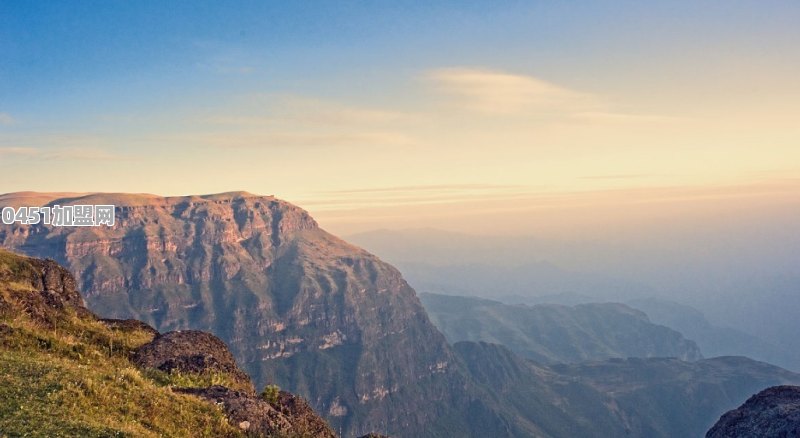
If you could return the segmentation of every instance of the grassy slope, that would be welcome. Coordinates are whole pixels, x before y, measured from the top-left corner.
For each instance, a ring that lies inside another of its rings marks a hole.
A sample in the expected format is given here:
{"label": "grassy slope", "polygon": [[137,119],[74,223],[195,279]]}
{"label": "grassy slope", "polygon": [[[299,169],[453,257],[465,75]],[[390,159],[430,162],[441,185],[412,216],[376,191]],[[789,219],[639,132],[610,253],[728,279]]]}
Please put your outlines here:
{"label": "grassy slope", "polygon": [[26,283],[26,276],[37,270],[22,258],[0,250],[0,300],[6,304],[0,313],[0,436],[105,436],[239,436],[238,430],[231,426],[217,407],[193,397],[172,392],[170,386],[205,386],[209,383],[229,383],[221,376],[182,376],[137,370],[128,359],[128,352],[151,339],[152,335],[140,330],[125,331],[108,329],[102,322],[77,316],[74,311],[66,310],[51,324],[43,324],[28,317],[18,298],[36,292]]}

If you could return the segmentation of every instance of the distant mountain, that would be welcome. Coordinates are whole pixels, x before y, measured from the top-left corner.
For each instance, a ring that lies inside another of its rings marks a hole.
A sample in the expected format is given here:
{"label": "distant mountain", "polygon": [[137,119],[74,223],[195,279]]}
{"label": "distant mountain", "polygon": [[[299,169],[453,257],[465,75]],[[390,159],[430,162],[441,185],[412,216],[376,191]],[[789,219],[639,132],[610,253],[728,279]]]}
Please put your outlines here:
{"label": "distant mountain", "polygon": [[696,342],[706,356],[716,356],[741,355],[767,362],[792,370],[800,370],[800,353],[790,348],[781,348],[755,336],[735,329],[715,326],[708,321],[703,313],[689,306],[656,298],[644,298],[627,301],[627,304],[646,313],[654,323],[664,325],[680,332],[690,339]]}
{"label": "distant mountain", "polygon": [[751,397],[741,406],[724,414],[716,424],[706,433],[706,438],[753,437],[766,438],[784,438],[800,436],[800,387],[794,386],[777,386],[766,389]]}
{"label": "distant mountain", "polygon": [[424,293],[420,298],[432,321],[445,335],[450,342],[467,341],[484,341],[504,345],[518,354],[544,364],[631,357],[675,357],[685,360],[697,360],[703,358],[696,344],[674,330],[651,323],[645,314],[622,304],[610,303],[569,306],[557,305],[508,305],[495,301],[473,298],[430,294]]}
{"label": "distant mountain", "polygon": [[601,362],[552,366],[552,370],[572,382],[586,384],[610,396],[614,400],[612,405],[631,436],[644,437],[689,437],[702,436],[714,423],[722,413],[739,404],[750,395],[770,386],[786,384],[796,385],[800,375],[768,364],[741,357],[720,357],[691,362],[662,358],[646,359],[613,359]]}
{"label": "distant mountain", "polygon": [[[400,268],[411,285],[419,291],[490,298],[509,303],[540,303],[543,296],[564,304],[576,304],[582,302],[620,302],[652,296],[689,305],[700,310],[713,325],[732,328],[767,341],[785,351],[800,351],[797,317],[800,312],[800,275],[796,262],[800,257],[800,233],[794,232],[792,219],[800,215],[799,203],[793,202],[781,215],[746,224],[748,215],[739,215],[707,229],[688,228],[660,234],[663,230],[638,237],[625,233],[600,237],[594,240],[571,240],[529,236],[502,236],[503,230],[497,230],[497,235],[478,236],[433,229],[379,230],[350,236],[348,240],[362,246]],[[760,356],[800,371],[800,360],[777,361],[771,356]],[[583,295],[589,300],[572,300]]]}
{"label": "distant mountain", "polygon": [[591,302],[604,301],[617,301],[644,293],[651,293],[650,289],[641,285],[600,275],[565,270],[547,262],[529,263],[511,267],[490,265],[475,263],[438,265],[404,261],[397,264],[408,280],[416,289],[427,292],[466,296],[479,296],[507,301],[516,297],[521,301],[534,300],[541,296],[562,294],[587,296]]}
{"label": "distant mountain", "polygon": [[[85,308],[73,277],[53,261],[28,258],[0,250],[0,434],[7,436],[51,437],[56,436],[104,437],[115,436],[169,436],[238,437],[309,436],[335,438],[334,431],[300,399],[284,391],[276,391],[271,401],[257,396],[250,379],[239,369],[224,343],[209,333],[186,331],[161,335],[141,321],[100,319]],[[222,395],[210,402],[202,395],[210,392]]]}
{"label": "distant mountain", "polygon": [[800,375],[770,365],[739,357],[726,357],[687,362],[672,358],[642,358],[617,359],[579,364],[544,366],[522,359],[504,347],[488,343],[460,342],[453,346],[476,383],[485,389],[485,402],[500,405],[510,428],[520,425],[531,425],[533,432],[523,433],[514,432],[516,436],[581,437],[614,438],[624,436],[648,438],[677,438],[702,436],[723,412],[736,406],[750,395],[768,386],[800,381]]}

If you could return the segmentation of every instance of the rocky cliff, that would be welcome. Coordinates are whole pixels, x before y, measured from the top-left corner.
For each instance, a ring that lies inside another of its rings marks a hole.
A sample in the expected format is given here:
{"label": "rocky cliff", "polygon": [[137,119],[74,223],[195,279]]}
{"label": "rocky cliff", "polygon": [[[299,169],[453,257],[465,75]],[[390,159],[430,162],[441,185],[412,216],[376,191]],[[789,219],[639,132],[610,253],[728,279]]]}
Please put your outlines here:
{"label": "rocky cliff", "polygon": [[741,406],[724,414],[714,426],[706,434],[706,438],[732,438],[736,437],[783,438],[796,437],[800,436],[800,386],[777,386],[766,389],[751,397]]}
{"label": "rocky cliff", "polygon": [[[96,194],[64,198],[19,194],[0,196],[0,205],[25,205],[27,198],[51,204],[117,204],[115,227],[57,228],[43,225],[0,227],[0,245],[34,255],[54,258],[75,272],[90,308],[106,317],[142,319],[161,331],[192,329],[210,331],[222,338],[259,387],[271,381],[302,394],[338,428],[348,433],[432,431],[441,417],[462,416],[451,408],[452,396],[467,403],[467,394],[452,395],[467,386],[464,377],[453,371],[454,358],[443,336],[433,327],[413,291],[395,269],[374,256],[323,231],[304,210],[274,198],[240,192],[216,195],[163,198],[150,195]],[[418,409],[422,399],[442,409]],[[443,432],[452,426],[444,421],[440,427]]]}

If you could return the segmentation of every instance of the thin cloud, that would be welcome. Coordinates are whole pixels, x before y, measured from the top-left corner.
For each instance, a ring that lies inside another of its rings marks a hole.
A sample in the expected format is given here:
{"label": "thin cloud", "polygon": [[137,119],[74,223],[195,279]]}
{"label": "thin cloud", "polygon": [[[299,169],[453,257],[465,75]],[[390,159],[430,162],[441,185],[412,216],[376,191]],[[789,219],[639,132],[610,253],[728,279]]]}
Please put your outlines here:
{"label": "thin cloud", "polygon": [[122,158],[121,156],[100,148],[88,147],[31,147],[9,146],[0,146],[0,157],[11,157],[42,160],[79,160],[83,161],[90,160],[114,160]]}
{"label": "thin cloud", "polygon": [[[184,132],[173,132],[169,137],[180,142],[213,147],[234,148],[335,147],[363,146],[368,147],[392,147],[413,145],[417,142],[407,134],[406,130],[399,128],[395,122],[406,119],[407,115],[402,113],[366,107],[356,106],[306,97],[264,94],[256,94],[235,99],[223,108],[216,109],[209,113],[193,115],[187,118]],[[203,126],[199,129],[187,129],[194,126]]]}
{"label": "thin cloud", "polygon": [[443,68],[429,71],[424,76],[440,92],[454,99],[450,103],[472,111],[504,116],[516,116],[544,118],[553,118],[576,122],[599,124],[659,123],[677,120],[676,118],[649,114],[635,114],[617,111],[608,99],[598,95],[568,88],[533,76],[509,73],[495,70],[472,68]]}
{"label": "thin cloud", "polygon": [[607,175],[593,175],[580,177],[580,179],[587,180],[625,180],[638,179],[645,178],[651,176],[646,174],[611,174]]}
{"label": "thin cloud", "polygon": [[219,148],[242,149],[314,148],[364,146],[375,147],[404,146],[413,144],[413,139],[399,133],[376,131],[356,131],[322,132],[318,133],[297,131],[275,131],[267,129],[259,130],[248,129],[228,132],[188,133],[169,134],[162,136],[155,136],[152,140],[174,144],[176,143]]}
{"label": "thin cloud", "polygon": [[351,105],[300,96],[280,96],[265,94],[259,94],[234,101],[235,105],[239,110],[222,114],[213,114],[199,118],[204,122],[221,125],[240,126],[261,126],[278,123],[291,123],[321,126],[336,126],[349,125],[356,126],[389,124],[406,118],[410,115],[399,112]]}
{"label": "thin cloud", "polygon": [[439,185],[396,186],[392,187],[387,187],[363,189],[337,190],[320,192],[324,194],[346,194],[369,193],[415,192],[447,191],[464,190],[496,190],[517,189],[525,186],[513,185],[472,184],[443,184]]}
{"label": "thin cloud", "polygon": [[572,114],[572,118],[582,121],[598,123],[610,124],[619,123],[617,124],[636,123],[658,123],[680,121],[680,117],[642,114],[635,114],[612,112],[595,111],[591,112],[579,112]]}
{"label": "thin cloud", "polygon": [[431,71],[425,75],[441,91],[455,97],[467,108],[481,112],[505,114],[525,112],[543,111],[560,113],[598,110],[602,107],[595,96],[566,88],[535,77],[490,70],[467,68],[445,68]]}
{"label": "thin cloud", "polygon": [[0,147],[0,157],[20,156],[25,157],[36,156],[41,152],[35,148],[25,147]]}

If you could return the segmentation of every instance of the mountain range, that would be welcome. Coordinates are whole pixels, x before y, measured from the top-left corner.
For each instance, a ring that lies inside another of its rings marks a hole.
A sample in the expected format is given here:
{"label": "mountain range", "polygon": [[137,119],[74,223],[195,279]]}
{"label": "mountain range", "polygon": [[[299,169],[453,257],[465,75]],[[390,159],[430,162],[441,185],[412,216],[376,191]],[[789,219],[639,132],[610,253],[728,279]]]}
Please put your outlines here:
{"label": "mountain range", "polygon": [[[751,394],[770,385],[800,382],[800,375],[744,358],[719,358],[688,362],[673,358],[611,359],[567,365],[549,365],[532,362],[499,345],[480,342],[457,342],[451,345],[431,321],[416,294],[397,269],[364,250],[323,231],[305,210],[275,198],[235,192],[214,195],[171,197],[125,194],[49,194],[19,193],[0,196],[0,205],[55,205],[116,204],[116,226],[79,228],[19,225],[0,227],[0,245],[26,254],[53,258],[73,273],[90,309],[106,318],[139,318],[162,332],[185,329],[210,331],[221,338],[258,388],[272,383],[307,398],[311,406],[347,437],[377,431],[396,437],[447,436],[481,437],[652,436],[699,436],[724,412],[740,404]],[[631,313],[633,319],[641,319],[636,311],[615,309],[612,313]],[[586,333],[607,328],[583,324]],[[603,357],[593,355],[574,355],[575,360]],[[679,353],[694,351],[687,342]],[[609,345],[608,332],[599,337]],[[586,308],[588,318],[597,309]]]}
{"label": "mountain range", "polygon": [[481,341],[501,344],[522,356],[544,364],[561,363],[572,363],[613,358],[645,357],[676,357],[689,362],[703,358],[701,352],[694,342],[683,337],[681,333],[660,325],[653,324],[645,313],[622,304],[614,303],[600,303],[571,306],[546,304],[532,306],[524,305],[508,305],[493,300],[423,293],[420,298],[433,323],[442,331],[450,342],[467,341]]}

